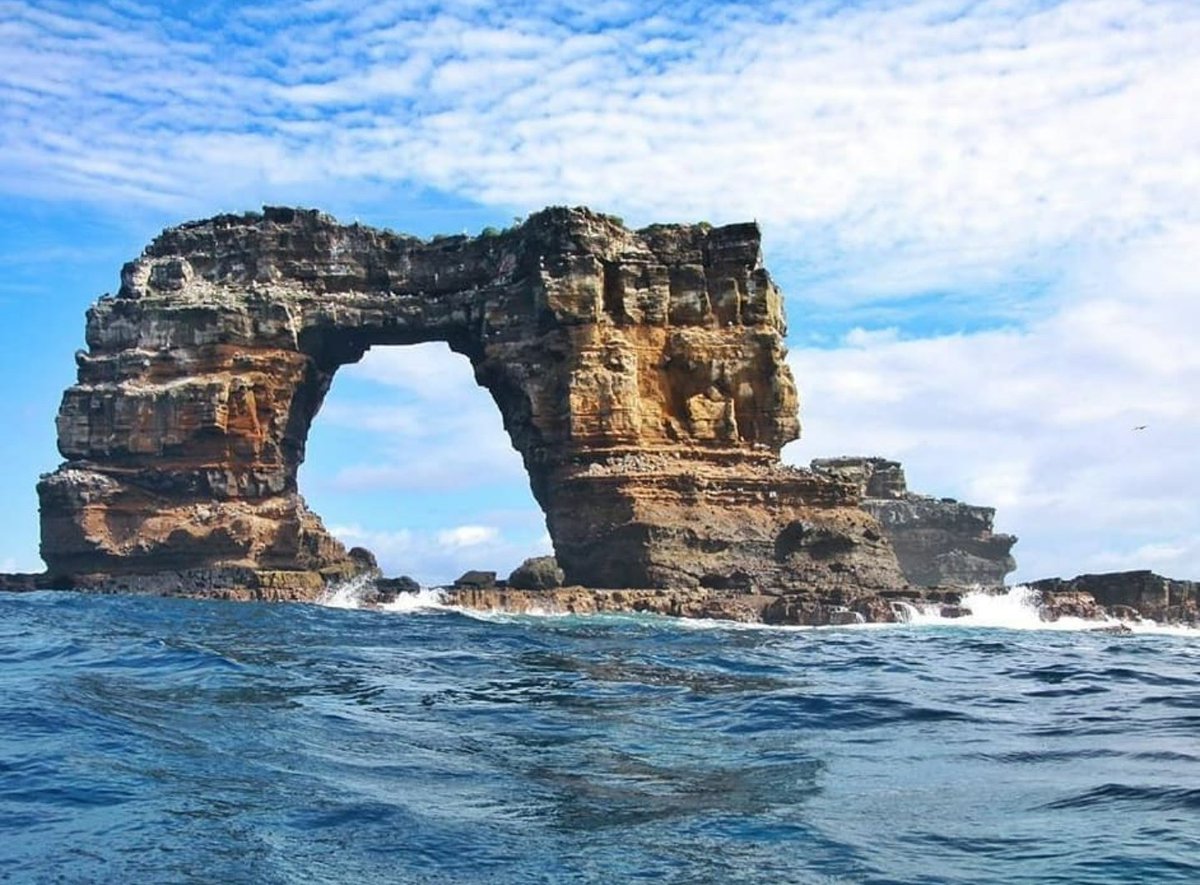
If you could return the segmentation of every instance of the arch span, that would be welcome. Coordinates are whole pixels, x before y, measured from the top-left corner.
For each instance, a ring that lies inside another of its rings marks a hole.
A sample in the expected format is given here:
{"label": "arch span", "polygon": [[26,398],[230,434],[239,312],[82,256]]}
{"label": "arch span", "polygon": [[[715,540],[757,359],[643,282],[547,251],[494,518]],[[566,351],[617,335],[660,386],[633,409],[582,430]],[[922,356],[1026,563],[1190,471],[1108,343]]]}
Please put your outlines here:
{"label": "arch span", "polygon": [[[782,297],[761,263],[758,226],[656,225],[634,233],[613,218],[584,209],[549,208],[501,234],[423,240],[337,221],[316,211],[269,207],[262,214],[227,215],[166,230],[123,270],[121,290],[100,300],[87,312],[87,351],[77,354],[78,382],[65,392],[58,419],[59,448],[66,462],[39,482],[43,555],[52,574],[74,581],[85,575],[133,575],[185,570],[242,569],[315,592],[300,576],[341,577],[362,567],[306,507],[296,485],[307,434],[338,367],[357,360],[372,346],[444,341],[471,361],[477,382],[491,392],[545,514],[558,557],[570,581],[597,587],[705,586],[762,589],[807,585],[872,587],[901,583],[893,555],[847,484],[779,465],[779,449],[799,434],[796,391],[784,358]],[[805,537],[825,540],[809,550]]]}

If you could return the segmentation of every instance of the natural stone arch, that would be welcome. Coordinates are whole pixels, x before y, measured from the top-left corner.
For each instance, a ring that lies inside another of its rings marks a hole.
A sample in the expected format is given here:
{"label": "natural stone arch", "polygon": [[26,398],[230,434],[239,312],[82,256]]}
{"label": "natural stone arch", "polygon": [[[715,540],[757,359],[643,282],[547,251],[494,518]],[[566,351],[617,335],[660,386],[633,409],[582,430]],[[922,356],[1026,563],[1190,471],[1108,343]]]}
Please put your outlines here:
{"label": "natural stone arch", "polygon": [[[87,351],[77,354],[79,382],[65,392],[58,419],[59,448],[67,463],[41,480],[42,551],[51,573],[76,581],[89,574],[120,575],[186,570],[284,571],[305,596],[303,573],[342,577],[361,567],[308,510],[295,485],[308,431],[338,367],[357,360],[372,346],[444,341],[471,361],[477,381],[490,392],[526,468],[568,580],[592,586],[692,586],[780,588],[805,584],[869,587],[900,583],[894,558],[850,485],[779,465],[779,449],[799,434],[795,388],[784,359],[782,298],[761,263],[758,226],[657,225],[633,233],[613,218],[582,209],[549,208],[501,234],[424,240],[334,221],[315,211],[269,208],[261,214],[227,215],[167,230],[123,270],[119,294],[101,298],[87,313]],[[790,538],[825,538],[817,556]]]}

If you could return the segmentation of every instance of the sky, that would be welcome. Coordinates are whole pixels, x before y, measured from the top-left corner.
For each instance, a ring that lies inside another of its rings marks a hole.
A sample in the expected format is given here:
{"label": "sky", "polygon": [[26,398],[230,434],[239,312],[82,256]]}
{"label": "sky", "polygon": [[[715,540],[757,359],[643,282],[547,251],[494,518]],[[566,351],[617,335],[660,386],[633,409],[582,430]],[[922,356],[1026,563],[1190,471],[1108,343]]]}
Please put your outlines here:
{"label": "sky", "polygon": [[[163,226],[268,204],[320,207],[342,219],[428,236],[506,225],[548,204],[588,205],[639,226],[659,221],[760,222],[766,263],[787,297],[790,362],[800,389],[803,438],[783,451],[789,464],[837,454],[873,454],[903,461],[912,490],[997,507],[996,529],[1018,535],[1016,580],[1136,568],[1200,579],[1200,147],[1200,5],[1192,0],[910,0],[906,2],[588,2],[275,0],[206,2],[0,0],[0,387],[6,420],[0,433],[0,570],[38,570],[36,479],[58,464],[52,420],[83,341],[83,313]],[[386,571],[444,582],[470,567],[506,572],[526,556],[549,550],[544,523],[494,407],[460,356],[429,346],[380,349],[341,371],[311,433],[300,489],[340,538],[375,549]]]}

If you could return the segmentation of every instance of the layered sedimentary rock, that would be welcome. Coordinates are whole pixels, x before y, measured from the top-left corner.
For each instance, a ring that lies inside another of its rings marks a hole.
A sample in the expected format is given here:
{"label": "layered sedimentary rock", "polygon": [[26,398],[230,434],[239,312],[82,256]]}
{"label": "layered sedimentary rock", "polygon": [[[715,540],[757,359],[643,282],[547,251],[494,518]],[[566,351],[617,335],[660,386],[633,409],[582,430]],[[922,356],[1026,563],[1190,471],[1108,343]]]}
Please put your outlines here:
{"label": "layered sedimentary rock", "polygon": [[1013,535],[993,532],[994,508],[967,504],[946,498],[937,498],[909,492],[901,464],[881,458],[842,457],[813,460],[811,467],[818,473],[852,483],[862,496],[862,507],[877,518],[894,549],[907,581],[918,586],[964,587],[978,585],[986,589],[1003,587],[1006,576],[1017,567],[1010,552],[1017,539]]}
{"label": "layered sedimentary rock", "polygon": [[537,213],[517,228],[496,235],[423,240],[336,221],[315,211],[268,209],[261,214],[228,215],[167,230],[123,270],[120,292],[100,299],[87,314],[87,351],[78,353],[78,382],[64,394],[58,420],[59,448],[67,463],[41,480],[42,552],[53,576],[78,583],[85,575],[128,576],[180,573],[203,586],[223,569],[293,573],[330,579],[365,569],[367,561],[351,557],[304,504],[295,484],[308,430],[339,366],[356,361],[372,346],[444,341],[472,362],[477,380],[494,398],[546,516],[558,560],[570,582],[596,587],[843,588],[847,591],[901,585],[904,579],[875,519],[859,507],[854,483],[780,465],[779,448],[799,434],[796,391],[784,359],[782,297],[762,265],[757,226],[655,226],[634,232],[604,214],[558,208]]}
{"label": "layered sedimentary rock", "polygon": [[1046,606],[1058,616],[1096,617],[1105,614],[1125,618],[1134,615],[1165,623],[1181,622],[1195,624],[1200,618],[1200,582],[1170,579],[1147,570],[1125,572],[1080,575],[1072,579],[1052,578],[1032,582],[1029,586],[1041,593]]}

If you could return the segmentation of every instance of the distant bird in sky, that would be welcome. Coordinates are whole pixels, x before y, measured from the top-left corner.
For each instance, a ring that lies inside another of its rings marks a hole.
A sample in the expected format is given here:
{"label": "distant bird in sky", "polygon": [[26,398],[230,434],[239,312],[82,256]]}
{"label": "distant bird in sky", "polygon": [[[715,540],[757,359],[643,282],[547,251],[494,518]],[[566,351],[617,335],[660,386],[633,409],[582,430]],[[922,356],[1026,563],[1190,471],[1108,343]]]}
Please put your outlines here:
{"label": "distant bird in sky", "polygon": [[1147,425],[1143,424],[1144,425],[1138,425],[1131,428],[1132,431],[1139,431],[1147,429]]}

